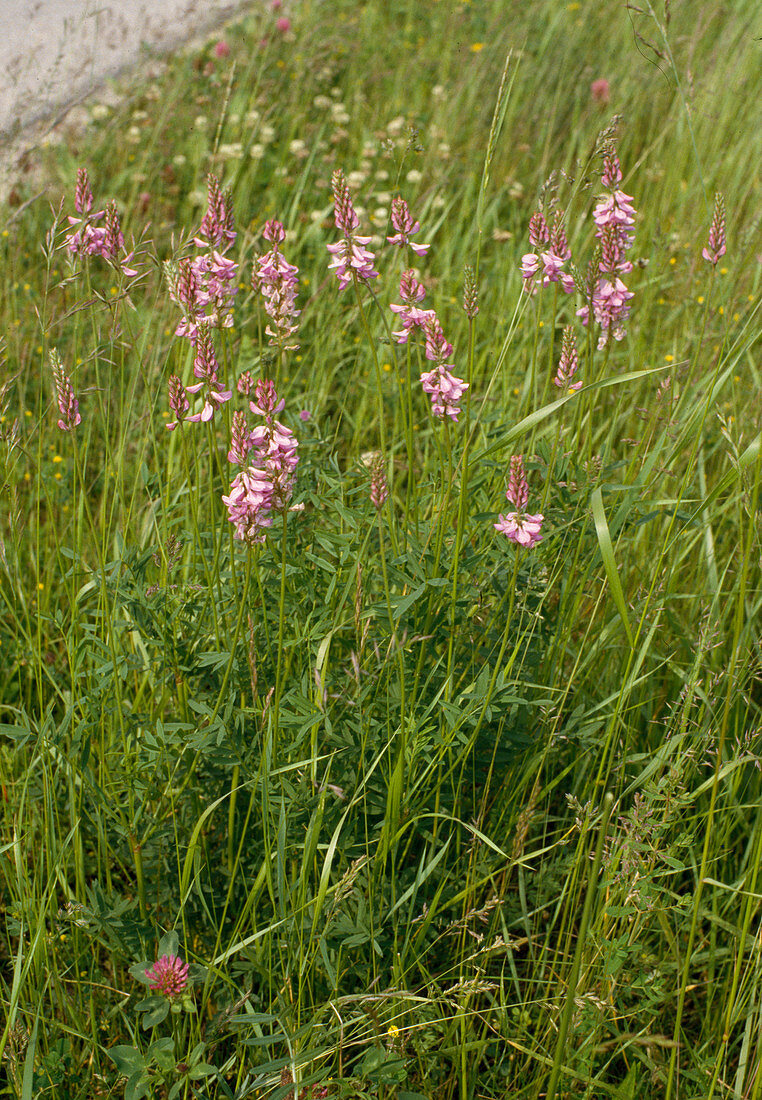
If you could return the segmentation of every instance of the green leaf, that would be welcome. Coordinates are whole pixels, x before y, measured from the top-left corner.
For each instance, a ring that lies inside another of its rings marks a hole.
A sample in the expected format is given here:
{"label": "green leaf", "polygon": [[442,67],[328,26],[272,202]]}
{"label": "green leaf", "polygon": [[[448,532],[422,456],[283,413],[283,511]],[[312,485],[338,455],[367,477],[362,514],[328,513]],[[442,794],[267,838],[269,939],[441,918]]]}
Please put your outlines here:
{"label": "green leaf", "polygon": [[164,934],[159,942],[158,949],[158,957],[169,955],[175,956],[178,954],[179,942],[179,937],[176,931],[172,930]]}
{"label": "green leaf", "polygon": [[124,1096],[124,1100],[141,1100],[149,1094],[149,1079],[144,1071],[140,1071],[130,1076],[125,1087]]}
{"label": "green leaf", "polygon": [[631,647],[634,643],[629,622],[625,600],[617,568],[608,525],[603,505],[601,488],[597,487],[591,496],[591,503],[593,516],[605,571],[614,600],[616,606],[623,624]]}
{"label": "green leaf", "polygon": [[128,1077],[140,1071],[141,1072],[146,1069],[146,1063],[141,1053],[134,1046],[119,1045],[109,1049],[107,1052],[109,1056],[114,1062],[120,1074]]}

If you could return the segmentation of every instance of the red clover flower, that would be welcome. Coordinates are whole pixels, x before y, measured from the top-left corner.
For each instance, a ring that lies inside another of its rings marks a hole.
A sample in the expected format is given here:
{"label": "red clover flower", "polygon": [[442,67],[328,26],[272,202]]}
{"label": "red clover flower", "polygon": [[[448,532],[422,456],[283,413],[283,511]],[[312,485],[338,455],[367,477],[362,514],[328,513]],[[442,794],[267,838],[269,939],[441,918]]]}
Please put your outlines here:
{"label": "red clover flower", "polygon": [[149,987],[152,992],[161,994],[169,999],[173,999],[184,992],[188,984],[188,978],[189,964],[183,962],[178,956],[170,955],[163,955],[145,972]]}
{"label": "red clover flower", "polygon": [[494,528],[519,545],[530,548],[542,541],[541,529],[544,518],[542,514],[531,515],[525,512],[528,499],[528,486],[524,468],[523,455],[511,457],[509,482],[506,494],[508,501],[515,506],[515,511],[498,517],[498,522],[494,524]]}

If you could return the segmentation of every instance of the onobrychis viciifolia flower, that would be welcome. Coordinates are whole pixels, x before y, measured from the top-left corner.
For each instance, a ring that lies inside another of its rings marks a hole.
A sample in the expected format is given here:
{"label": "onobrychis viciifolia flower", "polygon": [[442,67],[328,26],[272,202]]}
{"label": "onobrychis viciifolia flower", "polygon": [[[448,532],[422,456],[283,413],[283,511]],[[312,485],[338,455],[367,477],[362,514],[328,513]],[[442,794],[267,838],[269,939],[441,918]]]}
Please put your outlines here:
{"label": "onobrychis viciifolia flower", "polygon": [[397,232],[392,236],[387,236],[387,241],[402,248],[409,247],[419,256],[426,255],[431,245],[416,243],[410,240],[411,235],[417,233],[420,228],[420,222],[414,220],[409,210],[407,202],[398,195],[392,201],[391,223]]}
{"label": "onobrychis viciifolia flower", "polygon": [[378,276],[378,272],[374,269],[375,256],[365,247],[370,241],[370,237],[358,235],[354,232],[359,225],[359,219],[355,211],[350,193],[342,169],[336,169],[332,176],[332,185],[334,201],[335,224],[343,233],[342,239],[335,244],[325,246],[334,258],[328,267],[335,270],[339,281],[339,289],[343,290],[353,281],[366,282]]}
{"label": "onobrychis viciifolia flower", "polygon": [[63,365],[57,350],[51,348],[50,355],[50,361],[53,374],[58,406],[61,416],[56,425],[62,430],[69,431],[81,423],[81,417],[78,400],[75,396],[70,380],[64,369]]}
{"label": "onobrychis viciifolia flower", "polygon": [[433,415],[439,418],[447,416],[456,423],[460,412],[459,402],[468,385],[461,379],[452,374],[453,364],[444,362],[453,354],[453,346],[445,339],[440,322],[432,310],[425,320],[423,326],[425,337],[425,357],[436,364],[432,371],[421,373],[420,380],[424,391],[430,395]]}
{"label": "onobrychis viciifolia flower", "polygon": [[264,418],[264,424],[248,431],[243,413],[234,413],[233,432],[228,460],[243,467],[231,483],[230,493],[222,498],[227,508],[230,521],[235,524],[235,537],[252,545],[264,541],[265,529],[271,527],[273,522],[272,513],[285,511],[292,496],[298,461],[297,450],[298,444],[293,432],[275,419],[286,403],[278,397],[272,381],[260,379],[256,384],[255,401],[250,402],[251,411]]}
{"label": "onobrychis viciifolia flower", "polygon": [[237,263],[225,255],[236,240],[231,191],[222,191],[217,177],[210,173],[208,177],[208,198],[207,209],[193,243],[204,252],[192,258],[186,257],[176,261],[165,261],[164,268],[171,299],[181,305],[185,313],[175,331],[175,335],[187,337],[195,345],[200,323],[219,328],[232,327],[234,299],[237,294]]}
{"label": "onobrychis viciifolia flower", "polygon": [[574,289],[574,282],[572,276],[564,270],[564,265],[571,256],[564,225],[564,215],[560,210],[556,210],[552,226],[548,226],[544,214],[538,210],[529,221],[529,240],[535,251],[526,254],[522,257],[521,270],[525,291],[531,295],[535,295],[539,282],[545,288],[553,282],[560,283],[565,293],[570,294]]}
{"label": "onobrychis viciifolia flower", "polygon": [[499,516],[495,528],[517,544],[530,549],[542,540],[541,530],[544,517],[541,513],[532,515],[525,511],[528,500],[528,486],[524,468],[523,455],[511,457],[509,482],[506,494],[507,500],[514,506],[515,511]]}
{"label": "onobrychis viciifolia flower", "polygon": [[574,327],[568,324],[563,330],[561,355],[553,384],[567,392],[577,392],[582,386],[582,381],[572,381],[578,369],[579,363]]}
{"label": "onobrychis viciifolia flower", "polygon": [[400,296],[402,300],[401,304],[390,303],[390,309],[397,314],[403,327],[399,330],[393,330],[392,334],[396,339],[396,343],[406,343],[412,330],[417,327],[422,329],[427,318],[435,312],[431,310],[420,309],[417,304],[425,298],[426,292],[424,286],[417,281],[415,269],[409,269],[402,273],[400,281]]}
{"label": "onobrychis viciifolia flower", "polygon": [[724,196],[720,193],[716,193],[715,198],[713,217],[708,236],[708,245],[702,251],[703,258],[715,266],[726,251],[725,207]]}
{"label": "onobrychis viciifolia flower", "polygon": [[[119,253],[124,250],[124,239],[115,201],[110,200],[105,209],[92,213],[94,200],[86,168],[79,168],[75,190],[75,210],[80,217],[67,217],[72,230],[65,237],[65,246],[72,255],[99,255],[128,279],[138,275],[137,270],[128,266],[135,252],[120,257]],[[103,218],[106,224],[98,224]]]}
{"label": "onobrychis viciifolia flower", "polygon": [[204,401],[203,408],[198,412],[184,418],[190,422],[209,421],[219,407],[232,397],[232,390],[226,390],[218,378],[219,367],[208,322],[198,325],[195,343],[194,374],[200,381],[188,387],[186,392],[193,395],[202,392]]}
{"label": "onobrychis viciifolia flower", "polygon": [[291,339],[297,328],[295,321],[301,313],[296,307],[296,296],[298,284],[298,268],[287,262],[280,251],[280,245],[285,239],[285,229],[281,223],[273,219],[265,224],[263,235],[272,245],[271,251],[255,258],[251,285],[263,295],[265,309],[270,319],[265,331],[270,337],[269,344],[278,346],[282,350],[296,350],[300,345]]}
{"label": "onobrychis viciifolia flower", "polygon": [[592,305],[593,319],[602,327],[597,348],[603,349],[612,337],[619,342],[625,334],[624,324],[630,311],[629,303],[633,296],[619,275],[632,272],[632,264],[626,257],[634,238],[635,211],[632,205],[632,197],[617,187],[623,178],[616,151],[612,147],[604,155],[604,165],[601,183],[608,193],[599,200],[593,211],[593,218],[596,224],[596,236],[600,243],[599,273],[594,285],[587,288],[591,301],[576,312],[586,326],[590,321],[590,305]]}

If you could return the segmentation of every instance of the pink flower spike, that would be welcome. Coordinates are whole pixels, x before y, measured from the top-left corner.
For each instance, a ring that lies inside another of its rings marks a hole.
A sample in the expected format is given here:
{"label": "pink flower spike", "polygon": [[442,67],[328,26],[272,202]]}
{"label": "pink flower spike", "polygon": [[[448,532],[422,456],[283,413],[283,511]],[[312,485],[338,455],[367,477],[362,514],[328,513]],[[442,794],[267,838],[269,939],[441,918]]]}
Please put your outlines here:
{"label": "pink flower spike", "polygon": [[228,44],[225,40],[219,40],[215,45],[214,50],[214,54],[216,58],[220,59],[228,57],[230,53],[230,48]]}
{"label": "pink flower spike", "polygon": [[73,390],[69,377],[65,372],[59,355],[56,349],[50,349],[50,361],[53,373],[58,405],[61,416],[56,425],[63,431],[70,431],[81,423],[81,415],[79,411],[79,404]]}
{"label": "pink flower spike", "polygon": [[155,962],[152,968],[146,969],[145,973],[151,991],[172,999],[180,995],[187,989],[189,964],[183,962],[178,956],[164,955]]}
{"label": "pink flower spike", "polygon": [[166,425],[167,429],[171,431],[175,429],[185,418],[190,406],[185,389],[179,377],[175,375],[171,375],[168,382],[169,396],[169,405],[171,410],[176,414],[176,420]]}
{"label": "pink flower spike", "polygon": [[519,545],[530,548],[542,541],[541,529],[544,518],[542,514],[530,515],[524,511],[528,498],[528,489],[526,475],[524,470],[523,455],[511,457],[509,482],[506,494],[507,500],[515,506],[515,511],[498,517],[498,522],[493,525],[495,529]]}
{"label": "pink flower spike", "polygon": [[409,246],[417,255],[422,256],[428,252],[430,245],[412,243],[409,238],[412,234],[418,232],[420,228],[420,222],[414,221],[410,213],[407,202],[398,195],[392,201],[391,223],[397,231],[396,235],[387,237],[388,242],[402,247]]}
{"label": "pink flower spike", "polygon": [[721,193],[716,193],[713,217],[708,236],[708,245],[702,251],[702,255],[705,260],[715,266],[726,251],[726,236],[725,221],[726,217],[724,197]]}
{"label": "pink flower spike", "polygon": [[573,382],[572,380],[579,366],[578,354],[573,326],[569,325],[564,328],[562,340],[562,352],[554,382],[556,386],[570,393],[578,391],[582,386],[582,381]]}
{"label": "pink flower spike", "polygon": [[276,26],[278,31],[283,34],[287,33],[291,28],[291,21],[286,17],[280,17],[276,22]]}
{"label": "pink flower spike", "polygon": [[75,191],[75,210],[81,214],[89,214],[93,205],[93,194],[89,182],[87,170],[82,168],[77,171],[77,181]]}

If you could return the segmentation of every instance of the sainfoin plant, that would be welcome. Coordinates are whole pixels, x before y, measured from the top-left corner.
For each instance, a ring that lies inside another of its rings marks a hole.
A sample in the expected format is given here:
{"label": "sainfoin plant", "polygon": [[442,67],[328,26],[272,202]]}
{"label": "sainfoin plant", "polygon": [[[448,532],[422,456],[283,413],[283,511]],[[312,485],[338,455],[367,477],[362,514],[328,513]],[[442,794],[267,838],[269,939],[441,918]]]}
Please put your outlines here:
{"label": "sainfoin plant", "polygon": [[[545,61],[538,12],[515,13],[537,57],[491,54],[507,33],[499,6],[461,13],[471,47],[464,67],[440,4],[398,18],[376,1],[336,22],[347,46],[329,66],[311,12],[274,4],[254,17],[247,55],[230,33],[178,71],[177,120],[162,122],[160,92],[129,108],[121,164],[110,143],[63,157],[68,193],[44,223],[34,202],[7,226],[42,257],[29,281],[7,284],[7,375],[0,386],[0,468],[9,499],[0,522],[0,727],[5,941],[0,1052],[17,1096],[392,1098],[757,1095],[758,1061],[755,925],[760,884],[759,493],[762,470],[756,363],[759,335],[747,192],[719,158],[717,198],[700,201],[689,157],[717,152],[702,112],[691,109],[692,140],[667,157],[645,110],[601,115],[624,94],[613,70],[591,83]],[[420,64],[451,58],[451,84],[420,99],[398,62],[425,26]],[[687,14],[651,25],[678,51]],[[674,143],[687,117],[678,95],[666,114]],[[569,50],[584,41],[568,5]],[[623,72],[627,37],[611,45]]]}

